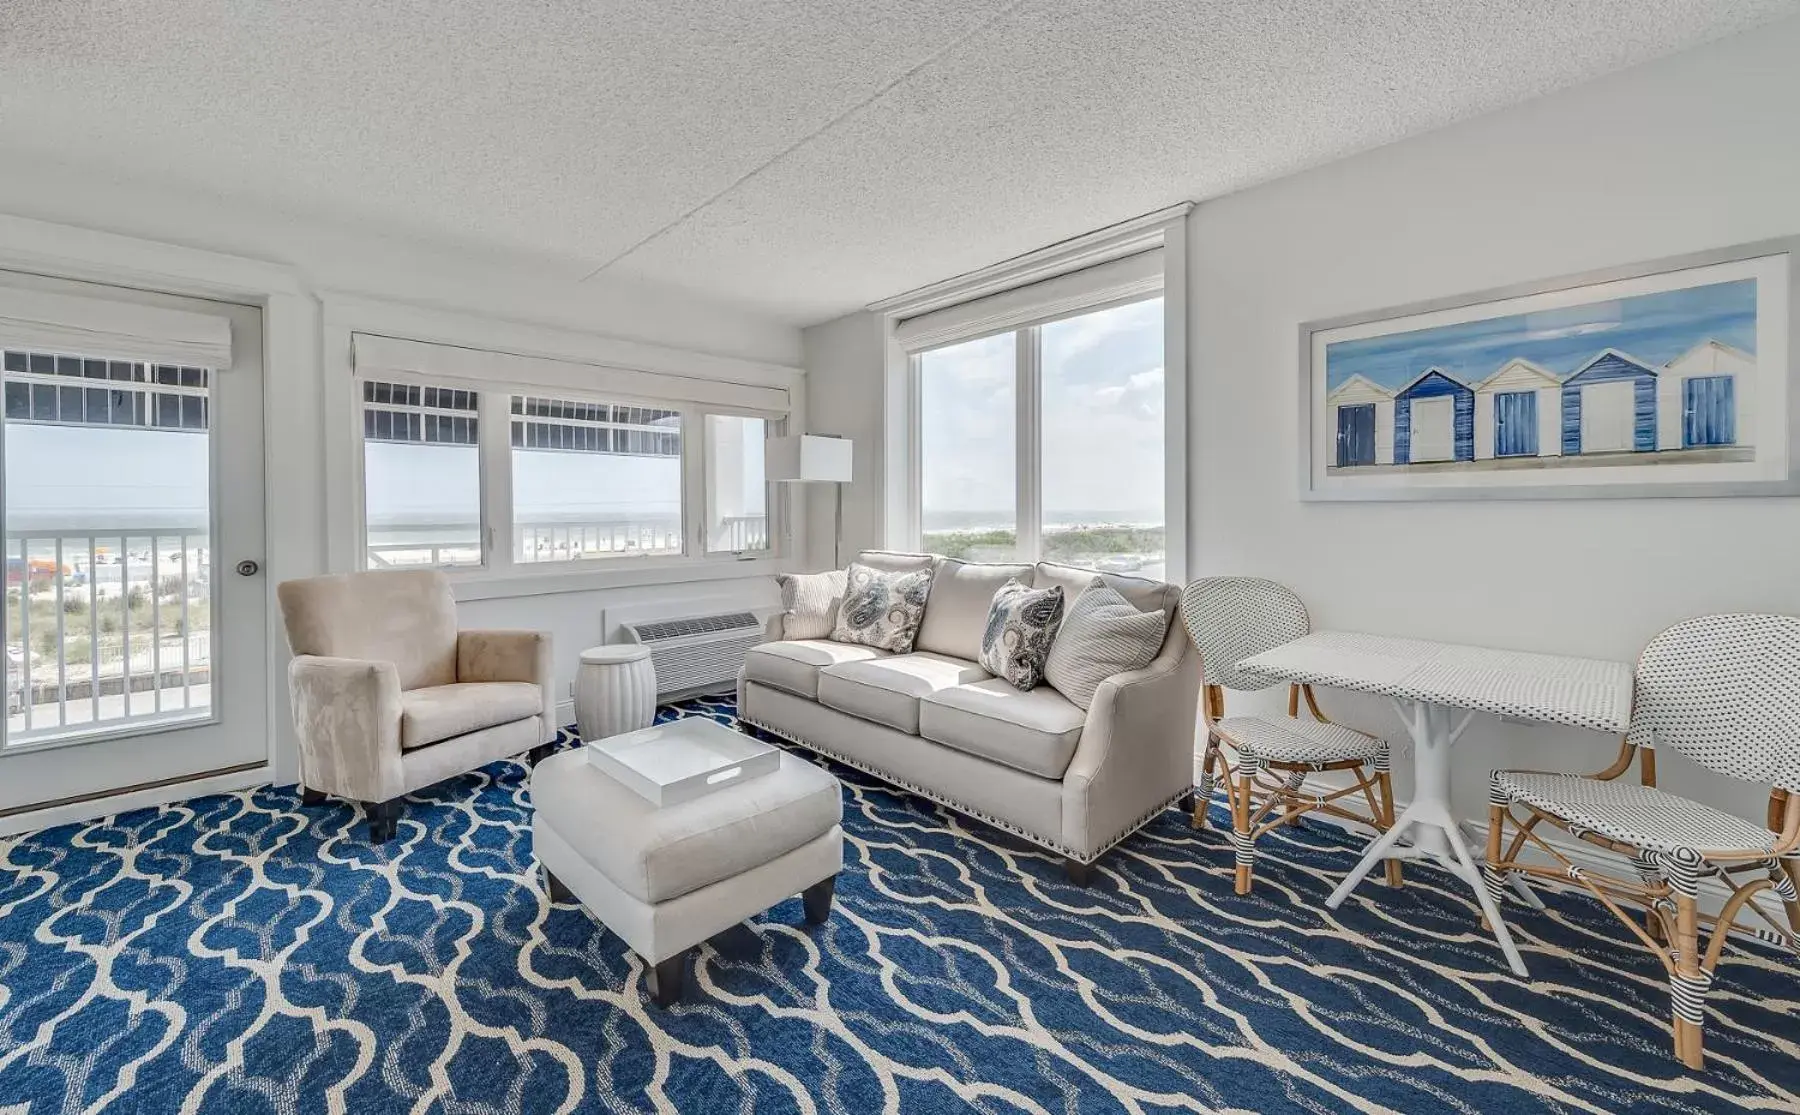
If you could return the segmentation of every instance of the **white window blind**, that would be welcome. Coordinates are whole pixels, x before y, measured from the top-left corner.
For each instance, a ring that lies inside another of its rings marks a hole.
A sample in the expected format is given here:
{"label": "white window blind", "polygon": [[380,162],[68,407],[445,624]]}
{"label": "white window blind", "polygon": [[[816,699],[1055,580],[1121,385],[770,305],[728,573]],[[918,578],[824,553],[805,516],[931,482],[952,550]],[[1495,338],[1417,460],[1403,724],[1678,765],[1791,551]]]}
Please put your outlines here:
{"label": "white window blind", "polygon": [[90,358],[224,370],[231,365],[231,325],[226,317],[83,296],[0,288],[0,348],[44,353],[77,355]]}
{"label": "white window blind", "polygon": [[917,351],[961,340],[1020,328],[1105,304],[1155,296],[1163,289],[1163,250],[1157,248],[905,319],[895,326],[895,339],[906,351]]}
{"label": "white window blind", "polygon": [[639,400],[701,404],[782,413],[789,411],[788,391],[784,388],[503,353],[358,333],[353,336],[354,364],[357,375],[376,380],[399,372],[428,377],[434,382],[467,381],[565,389],[622,401]]}

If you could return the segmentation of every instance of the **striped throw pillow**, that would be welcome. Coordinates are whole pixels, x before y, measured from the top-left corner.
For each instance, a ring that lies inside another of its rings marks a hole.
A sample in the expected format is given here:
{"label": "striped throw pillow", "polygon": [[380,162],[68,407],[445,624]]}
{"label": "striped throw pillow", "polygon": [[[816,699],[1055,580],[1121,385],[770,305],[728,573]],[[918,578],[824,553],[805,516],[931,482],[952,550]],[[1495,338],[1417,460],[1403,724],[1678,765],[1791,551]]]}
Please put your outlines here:
{"label": "striped throw pillow", "polygon": [[830,638],[846,591],[847,575],[842,569],[813,574],[779,574],[776,578],[781,591],[783,612],[783,637],[790,640]]}
{"label": "striped throw pillow", "polygon": [[1067,609],[1046,662],[1045,675],[1047,682],[1085,712],[1090,706],[1100,684],[1112,676],[1149,665],[1161,648],[1168,626],[1168,616],[1161,610],[1142,612],[1097,576]]}

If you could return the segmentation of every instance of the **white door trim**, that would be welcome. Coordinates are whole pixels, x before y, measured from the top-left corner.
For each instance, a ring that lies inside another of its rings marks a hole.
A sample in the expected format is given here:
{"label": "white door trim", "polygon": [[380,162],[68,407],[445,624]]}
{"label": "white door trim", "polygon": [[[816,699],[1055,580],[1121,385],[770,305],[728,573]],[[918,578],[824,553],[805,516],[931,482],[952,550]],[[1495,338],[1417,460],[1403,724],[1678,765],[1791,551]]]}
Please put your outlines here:
{"label": "white door trim", "polygon": [[[298,776],[297,752],[287,700],[286,667],[288,657],[273,588],[279,581],[324,572],[323,534],[322,415],[319,381],[319,305],[297,271],[284,265],[59,224],[0,214],[0,269],[252,305],[262,309],[264,340],[265,493],[264,590],[268,627],[266,674],[269,695],[266,731],[269,761],[265,770],[224,777],[291,782]],[[109,814],[137,795],[129,794],[40,811],[56,823]],[[138,792],[176,800],[202,791],[209,779]],[[18,814],[0,823],[0,832],[36,827],[38,814]]]}

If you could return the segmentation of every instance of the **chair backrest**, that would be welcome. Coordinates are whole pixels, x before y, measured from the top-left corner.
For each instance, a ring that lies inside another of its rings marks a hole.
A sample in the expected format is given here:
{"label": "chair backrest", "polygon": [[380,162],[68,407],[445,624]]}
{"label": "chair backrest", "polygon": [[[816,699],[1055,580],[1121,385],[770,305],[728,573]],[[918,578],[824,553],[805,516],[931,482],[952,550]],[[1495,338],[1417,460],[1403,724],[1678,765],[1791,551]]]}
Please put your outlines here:
{"label": "chair backrest", "polygon": [[1800,790],[1800,618],[1765,614],[1714,614],[1681,621],[1653,638],[1637,661],[1629,741],[1638,745],[1674,748],[1709,769],[1731,777],[1790,790]]}
{"label": "chair backrest", "polygon": [[1195,581],[1182,592],[1180,607],[1181,617],[1201,658],[1205,684],[1240,690],[1258,690],[1280,683],[1235,670],[1235,663],[1298,638],[1310,632],[1310,621],[1302,601],[1289,588],[1271,580],[1246,577],[1213,577]]}
{"label": "chair backrest", "polygon": [[401,570],[327,576],[284,582],[277,588],[289,643],[294,654],[393,662],[403,690],[454,683],[456,678],[458,628],[453,595],[447,578],[436,570]]}

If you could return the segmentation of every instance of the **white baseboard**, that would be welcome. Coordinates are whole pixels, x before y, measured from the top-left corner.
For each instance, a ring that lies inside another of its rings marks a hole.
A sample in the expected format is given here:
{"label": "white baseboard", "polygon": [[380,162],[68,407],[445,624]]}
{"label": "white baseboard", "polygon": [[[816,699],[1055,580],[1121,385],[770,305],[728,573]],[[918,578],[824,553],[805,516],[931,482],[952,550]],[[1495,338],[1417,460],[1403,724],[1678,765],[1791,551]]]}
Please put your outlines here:
{"label": "white baseboard", "polygon": [[273,767],[266,765],[233,773],[197,778],[105,797],[0,817],[0,836],[12,836],[70,823],[85,823],[130,810],[166,805],[209,794],[235,791],[270,782],[273,777]]}
{"label": "white baseboard", "polygon": [[554,728],[562,728],[574,725],[576,721],[575,702],[571,699],[556,703],[554,713],[555,721]]}

